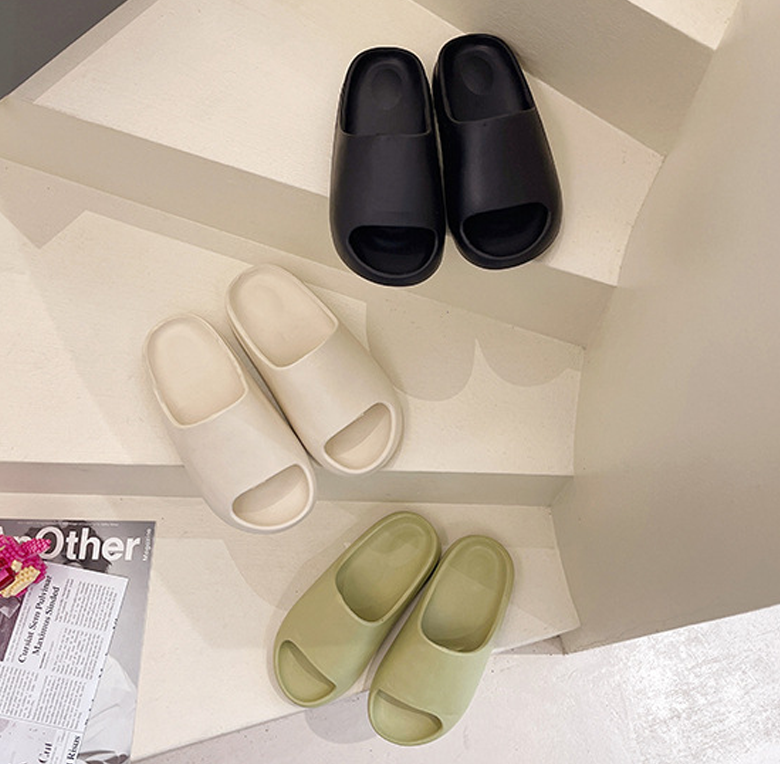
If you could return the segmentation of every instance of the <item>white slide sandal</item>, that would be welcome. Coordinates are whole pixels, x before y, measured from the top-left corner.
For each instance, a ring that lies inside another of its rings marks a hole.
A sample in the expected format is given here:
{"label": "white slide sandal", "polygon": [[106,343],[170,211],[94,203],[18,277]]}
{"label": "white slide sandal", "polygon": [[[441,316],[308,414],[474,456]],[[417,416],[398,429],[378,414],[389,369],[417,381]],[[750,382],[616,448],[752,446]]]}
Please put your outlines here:
{"label": "white slide sandal", "polygon": [[311,509],[316,499],[316,485],[311,462],[292,430],[245,370],[220,334],[206,321],[194,315],[182,315],[163,321],[148,334],[144,348],[144,355],[155,394],[163,413],[168,431],[192,480],[210,507],[227,523],[249,532],[268,533],[284,530],[301,520]]}
{"label": "white slide sandal", "polygon": [[275,265],[260,265],[245,271],[232,282],[227,294],[227,311],[232,328],[244,349],[266,382],[301,441],[314,459],[331,471],[349,476],[371,473],[386,463],[398,447],[402,429],[402,411],[393,385],[369,353],[319,298],[291,273]]}

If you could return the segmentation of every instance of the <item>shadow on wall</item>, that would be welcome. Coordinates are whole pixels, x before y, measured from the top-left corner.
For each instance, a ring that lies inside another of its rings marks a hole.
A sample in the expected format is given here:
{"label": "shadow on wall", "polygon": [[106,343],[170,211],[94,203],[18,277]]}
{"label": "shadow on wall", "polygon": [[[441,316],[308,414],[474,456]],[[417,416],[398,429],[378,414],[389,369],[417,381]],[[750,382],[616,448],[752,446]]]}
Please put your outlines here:
{"label": "shadow on wall", "polygon": [[4,0],[0,5],[0,98],[4,97],[117,7],[122,4],[124,0],[31,0]]}

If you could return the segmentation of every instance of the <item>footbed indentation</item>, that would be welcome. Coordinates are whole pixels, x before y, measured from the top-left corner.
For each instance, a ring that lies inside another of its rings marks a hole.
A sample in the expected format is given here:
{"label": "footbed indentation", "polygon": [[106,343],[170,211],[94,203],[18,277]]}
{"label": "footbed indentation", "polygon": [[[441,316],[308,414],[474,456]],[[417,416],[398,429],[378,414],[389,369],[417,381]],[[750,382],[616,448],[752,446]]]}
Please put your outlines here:
{"label": "footbed indentation", "polygon": [[398,521],[368,538],[341,567],[336,578],[336,585],[345,603],[357,615],[365,621],[376,621],[390,613],[413,587],[420,584],[421,571],[426,570],[431,556],[431,537],[418,523]]}
{"label": "footbed indentation", "polygon": [[372,72],[370,87],[370,91],[378,108],[385,110],[389,110],[395,107],[399,102],[403,95],[403,80],[399,72],[393,68],[388,66],[378,67]]}
{"label": "footbed indentation", "polygon": [[236,282],[231,290],[231,305],[237,320],[248,338],[269,362],[278,367],[287,366],[299,360],[319,347],[333,334],[337,327],[336,322],[322,306],[301,284],[284,272],[273,270],[259,271]]}
{"label": "footbed indentation", "polygon": [[493,85],[495,79],[492,67],[489,60],[478,54],[467,55],[461,54],[456,60],[456,66],[458,73],[462,79],[464,86],[477,95],[484,95],[488,93]]}
{"label": "footbed indentation", "polygon": [[426,120],[426,98],[427,84],[419,64],[412,55],[401,51],[375,52],[357,61],[351,75],[349,87],[345,95],[344,112],[344,131],[356,135],[410,135],[424,133],[428,128]]}
{"label": "footbed indentation", "polygon": [[503,47],[486,44],[475,45],[464,43],[462,48],[455,47],[451,55],[445,56],[443,60],[443,76],[447,83],[447,98],[453,118],[459,121],[475,121],[494,118],[523,111],[533,107],[533,103],[517,73],[516,62]]}
{"label": "footbed indentation", "polygon": [[464,545],[452,553],[437,579],[423,616],[421,627],[424,634],[432,642],[448,649],[459,652],[470,652],[480,649],[491,635],[499,615],[504,595],[512,573],[501,553],[491,544],[475,541]]}
{"label": "footbed indentation", "polygon": [[234,360],[223,341],[209,325],[193,316],[183,316],[170,320],[156,328],[150,336],[146,348],[148,361],[160,396],[173,419],[180,425],[190,425],[203,421],[227,408],[241,398],[247,389]]}

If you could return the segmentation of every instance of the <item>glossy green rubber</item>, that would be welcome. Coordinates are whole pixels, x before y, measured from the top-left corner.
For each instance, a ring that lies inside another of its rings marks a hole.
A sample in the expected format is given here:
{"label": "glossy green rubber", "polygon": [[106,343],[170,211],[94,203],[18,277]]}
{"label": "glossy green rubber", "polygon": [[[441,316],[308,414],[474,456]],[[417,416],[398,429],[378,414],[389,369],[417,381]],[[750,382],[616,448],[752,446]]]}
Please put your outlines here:
{"label": "glossy green rubber", "polygon": [[464,714],[476,690],[491,652],[493,638],[503,619],[513,586],[514,568],[508,552],[495,540],[482,536],[469,536],[456,541],[444,555],[425,592],[384,657],[373,679],[368,702],[369,719],[376,732],[390,742],[401,745],[419,745],[439,738],[452,728]]}
{"label": "glossy green rubber", "polygon": [[299,599],[282,622],[274,643],[274,667],[277,681],[284,694],[296,704],[309,707],[321,705],[340,696],[357,680],[395,623],[431,574],[440,556],[440,543],[433,527],[422,516],[409,512],[399,512],[387,516],[371,527],[346,550]]}

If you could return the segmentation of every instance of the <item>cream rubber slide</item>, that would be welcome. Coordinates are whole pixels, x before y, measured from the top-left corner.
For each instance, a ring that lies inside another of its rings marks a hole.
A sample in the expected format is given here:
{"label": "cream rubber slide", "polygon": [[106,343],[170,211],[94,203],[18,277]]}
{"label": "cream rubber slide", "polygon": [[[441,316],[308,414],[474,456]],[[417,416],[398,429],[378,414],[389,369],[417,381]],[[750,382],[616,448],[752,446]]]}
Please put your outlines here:
{"label": "cream rubber slide", "polygon": [[162,410],[168,431],[193,482],[215,513],[228,523],[243,530],[262,533],[281,531],[301,520],[311,509],[316,499],[315,480],[310,460],[292,431],[257,385],[248,375],[226,342],[208,322],[194,315],[182,315],[163,321],[148,334],[144,348],[144,355],[154,392]]}
{"label": "cream rubber slide", "polygon": [[312,457],[324,467],[336,473],[358,476],[375,471],[387,462],[399,444],[402,428],[402,412],[395,390],[384,372],[366,350],[329,309],[299,279],[276,265],[260,265],[241,273],[228,289],[227,311],[234,333],[267,384],[296,433]]}
{"label": "cream rubber slide", "polygon": [[437,739],[451,729],[464,714],[476,690],[491,652],[492,641],[504,617],[513,585],[514,569],[510,555],[496,540],[483,536],[468,536],[458,540],[447,550],[423,594],[378,667],[372,682],[368,703],[369,719],[376,732],[389,741],[401,745],[418,745]]}
{"label": "cream rubber slide", "polygon": [[439,559],[440,543],[434,528],[420,515],[403,511],[389,515],[373,525],[342,553],[293,606],[280,626],[274,645],[274,668],[278,684],[288,698],[300,706],[319,706],[340,696],[358,679],[396,622],[427,579]]}

